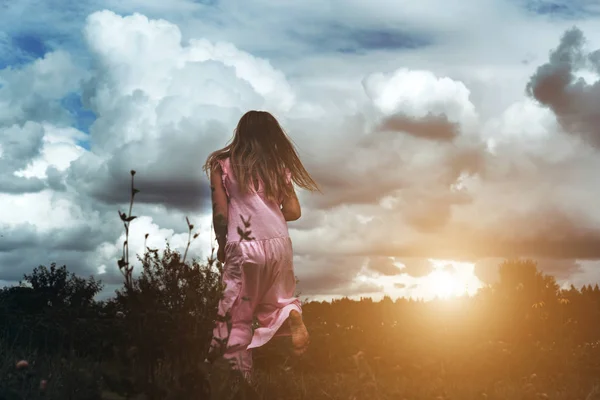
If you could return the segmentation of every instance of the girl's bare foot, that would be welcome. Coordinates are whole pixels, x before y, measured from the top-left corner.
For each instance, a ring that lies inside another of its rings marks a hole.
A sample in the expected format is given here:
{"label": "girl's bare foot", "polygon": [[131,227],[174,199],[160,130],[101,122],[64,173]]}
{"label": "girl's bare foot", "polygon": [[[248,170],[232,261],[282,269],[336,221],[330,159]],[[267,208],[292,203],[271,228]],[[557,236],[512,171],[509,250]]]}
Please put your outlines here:
{"label": "girl's bare foot", "polygon": [[293,350],[296,355],[302,355],[306,350],[309,344],[309,335],[308,331],[305,326],[302,319],[302,315],[296,310],[291,310],[289,317],[289,323],[290,327]]}

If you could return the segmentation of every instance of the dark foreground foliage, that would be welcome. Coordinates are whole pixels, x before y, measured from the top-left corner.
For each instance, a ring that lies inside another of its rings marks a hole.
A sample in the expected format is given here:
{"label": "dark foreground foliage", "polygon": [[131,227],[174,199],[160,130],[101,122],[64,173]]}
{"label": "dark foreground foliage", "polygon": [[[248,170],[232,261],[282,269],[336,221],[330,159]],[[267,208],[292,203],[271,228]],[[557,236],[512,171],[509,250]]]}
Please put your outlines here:
{"label": "dark foreground foliage", "polygon": [[[123,258],[118,262],[126,281],[115,297],[102,303],[93,299],[102,289],[101,282],[71,275],[65,267],[38,267],[28,274],[21,285],[0,290],[0,399],[223,399],[246,398],[269,399],[457,399],[562,399],[600,400],[600,291],[597,286],[560,290],[553,277],[542,274],[533,261],[521,260],[506,261],[501,267],[500,282],[483,289],[474,297],[427,302],[385,298],[381,301],[344,299],[326,303],[311,302],[304,305],[305,321],[311,334],[311,348],[303,358],[292,357],[287,339],[276,340],[255,352],[256,377],[251,387],[246,387],[221,359],[211,364],[205,362],[221,293],[220,276],[221,265],[211,257],[205,262],[190,260],[168,247],[163,251],[149,248],[139,260],[140,274],[133,276],[126,243]],[[127,233],[132,219],[130,206],[129,214],[119,213]],[[193,225],[188,222],[191,242]]]}
{"label": "dark foreground foliage", "polygon": [[[508,262],[502,266],[503,280],[471,298],[429,302],[385,299],[379,303],[367,299],[305,304],[305,320],[312,335],[312,346],[304,358],[291,357],[286,339],[277,340],[255,353],[257,373],[254,389],[258,398],[269,399],[485,399],[599,399],[600,355],[600,291],[593,288],[558,290],[552,278],[539,273],[532,262]],[[234,398],[235,378],[224,363],[204,364],[219,295],[218,270],[192,261],[182,265],[177,253],[168,248],[161,256],[152,254],[143,259],[144,273],[133,281],[133,292],[123,291],[109,302],[75,301],[95,287],[93,280],[66,279],[66,268],[38,268],[24,280],[33,286],[33,282],[55,282],[35,288],[7,287],[0,294],[2,340],[0,344],[0,399],[95,399],[144,398],[151,399]],[[27,360],[30,365],[17,368],[18,360]]]}

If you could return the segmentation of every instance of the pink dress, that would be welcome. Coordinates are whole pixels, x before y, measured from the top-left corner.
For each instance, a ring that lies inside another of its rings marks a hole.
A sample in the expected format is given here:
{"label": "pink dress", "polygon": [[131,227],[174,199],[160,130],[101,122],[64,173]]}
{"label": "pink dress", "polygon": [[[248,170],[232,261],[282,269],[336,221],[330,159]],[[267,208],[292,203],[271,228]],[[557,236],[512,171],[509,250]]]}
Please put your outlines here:
{"label": "pink dress", "polygon": [[[243,194],[234,175],[229,158],[220,161],[223,182],[228,198],[228,232],[222,280],[225,285],[224,296],[218,307],[219,316],[231,315],[229,321],[217,321],[213,334],[213,346],[226,343],[223,354],[226,359],[232,360],[234,366],[245,374],[249,374],[252,369],[252,360],[251,349],[262,346],[275,336],[290,336],[290,332],[286,320],[293,309],[301,313],[301,303],[294,295],[296,283],[293,265],[293,252],[286,222],[278,203],[265,198],[261,184],[258,190]],[[252,326],[254,315],[259,323],[259,327],[253,331]],[[291,185],[289,172],[286,177]]]}

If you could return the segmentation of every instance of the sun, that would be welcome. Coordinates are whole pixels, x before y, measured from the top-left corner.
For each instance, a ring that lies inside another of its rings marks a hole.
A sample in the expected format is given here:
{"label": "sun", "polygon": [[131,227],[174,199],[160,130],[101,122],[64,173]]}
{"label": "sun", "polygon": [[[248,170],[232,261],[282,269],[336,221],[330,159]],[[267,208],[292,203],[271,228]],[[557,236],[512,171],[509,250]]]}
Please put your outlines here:
{"label": "sun", "polygon": [[424,285],[428,293],[435,297],[446,299],[458,296],[465,293],[466,289],[459,281],[455,275],[447,271],[435,270],[426,277]]}
{"label": "sun", "polygon": [[475,294],[481,285],[479,281],[473,273],[474,264],[451,262],[453,261],[435,260],[430,260],[434,267],[434,269],[431,273],[424,277],[422,282],[423,288],[429,297],[435,297],[443,299],[448,299],[462,296]]}

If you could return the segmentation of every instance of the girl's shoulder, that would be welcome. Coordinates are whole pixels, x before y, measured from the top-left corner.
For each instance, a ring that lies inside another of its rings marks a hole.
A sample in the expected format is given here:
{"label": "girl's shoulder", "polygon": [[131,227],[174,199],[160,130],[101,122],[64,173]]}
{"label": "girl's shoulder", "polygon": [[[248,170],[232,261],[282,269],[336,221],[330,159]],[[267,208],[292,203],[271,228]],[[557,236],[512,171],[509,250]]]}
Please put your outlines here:
{"label": "girl's shoulder", "polygon": [[231,163],[229,155],[224,155],[216,159],[216,161],[219,165],[223,171],[223,172],[227,172],[229,170]]}

